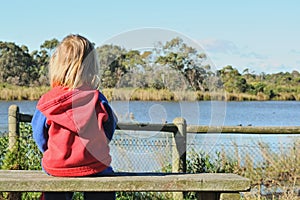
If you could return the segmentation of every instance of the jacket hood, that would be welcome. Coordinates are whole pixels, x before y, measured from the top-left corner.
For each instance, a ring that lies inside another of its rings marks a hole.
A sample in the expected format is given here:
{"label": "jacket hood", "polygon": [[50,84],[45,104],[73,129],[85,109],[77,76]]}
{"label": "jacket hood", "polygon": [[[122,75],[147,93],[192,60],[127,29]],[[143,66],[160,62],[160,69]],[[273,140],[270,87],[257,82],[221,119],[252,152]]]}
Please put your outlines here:
{"label": "jacket hood", "polygon": [[42,96],[38,103],[37,107],[46,117],[48,122],[52,121],[61,126],[73,132],[78,133],[83,131],[87,127],[89,122],[91,118],[97,118],[95,109],[98,107],[96,106],[99,95],[99,91],[87,88],[81,88],[69,90],[68,88],[60,87],[60,86],[54,88],[49,92]]}

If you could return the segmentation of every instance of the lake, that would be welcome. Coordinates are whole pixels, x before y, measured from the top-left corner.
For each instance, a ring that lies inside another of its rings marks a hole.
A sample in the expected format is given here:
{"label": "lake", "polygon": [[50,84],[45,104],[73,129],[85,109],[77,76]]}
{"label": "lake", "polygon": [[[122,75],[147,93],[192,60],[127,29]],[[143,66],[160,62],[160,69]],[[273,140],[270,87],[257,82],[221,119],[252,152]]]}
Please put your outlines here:
{"label": "lake", "polygon": [[[125,121],[132,120],[130,113],[132,113],[134,117],[134,121],[139,122],[157,123],[166,122],[172,122],[175,117],[183,117],[187,120],[187,124],[212,125],[239,125],[246,126],[250,125],[255,126],[300,126],[300,101],[260,101],[230,102],[210,101],[188,102],[161,102],[127,101],[117,101],[115,102],[111,102],[111,105],[119,117],[120,121]],[[29,114],[33,114],[37,101],[0,101],[0,132],[3,132],[7,130],[7,125],[8,107],[12,104],[18,105],[21,113]]]}
{"label": "lake", "polygon": [[[187,124],[212,125],[223,126],[221,125],[258,126],[300,126],[300,101],[263,101],[229,102],[211,101],[189,102],[167,102],[117,101],[111,103],[111,105],[119,117],[119,121],[130,121],[148,123],[153,123],[172,122],[175,117],[183,117],[187,120]],[[254,156],[256,161],[263,159],[260,152],[259,142],[266,144],[268,148],[274,152],[279,152],[283,149],[287,151],[293,147],[294,141],[300,137],[299,135],[264,135],[222,134],[217,133],[213,134],[191,134],[188,138],[188,148],[213,153],[224,150],[230,155],[235,156],[235,146],[239,149],[240,156],[248,154]],[[126,169],[130,168],[133,171],[146,170],[144,165],[137,165],[144,167],[140,169],[133,167],[131,158],[141,156],[142,160],[146,156],[150,158],[153,157],[150,163],[165,151],[160,149],[155,148],[151,149],[148,145],[142,145],[142,147],[125,149],[112,149],[113,158],[121,154],[128,160],[126,162],[122,161],[118,162],[117,158],[113,162],[117,169]],[[37,101],[14,101],[8,102],[2,101],[0,104],[0,133],[7,131],[7,121],[8,107],[12,104],[18,105],[21,113],[29,114],[33,114]],[[166,135],[157,133],[139,135],[126,131],[121,135],[115,134],[116,141],[123,138],[131,139],[133,138],[136,143],[140,142],[146,144],[150,144],[157,143],[156,139],[159,138],[163,141],[169,141],[170,137]],[[167,162],[164,158],[161,161],[157,160],[157,165],[148,165],[149,171],[160,168],[162,162]],[[137,138],[141,136],[144,141],[141,141]],[[144,150],[140,149],[145,146]]]}

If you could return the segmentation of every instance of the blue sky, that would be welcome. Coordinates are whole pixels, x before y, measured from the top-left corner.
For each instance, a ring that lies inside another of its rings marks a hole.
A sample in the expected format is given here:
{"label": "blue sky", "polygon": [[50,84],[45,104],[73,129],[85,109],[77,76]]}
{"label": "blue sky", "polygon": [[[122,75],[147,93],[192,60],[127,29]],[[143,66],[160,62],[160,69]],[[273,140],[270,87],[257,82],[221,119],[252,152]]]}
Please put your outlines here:
{"label": "blue sky", "polygon": [[300,1],[294,0],[253,0],[249,1],[233,0],[219,1],[215,0],[205,1],[199,0],[189,1],[163,0],[139,1],[135,0],[105,1],[90,0],[82,1],[77,0],[67,1],[57,0],[47,1],[29,0],[25,1],[17,0],[1,1],[1,8],[0,17],[1,23],[0,40],[14,42],[20,45],[27,45],[31,51],[37,49],[45,40],[56,38],[60,40],[69,33],[78,33],[84,35],[96,44],[100,44],[121,33],[135,29],[139,29],[147,27],[154,27],[171,30],[182,34],[198,42],[218,69],[228,65],[232,65],[241,71],[246,68],[257,73],[263,72],[270,73],[285,71],[300,70]]}

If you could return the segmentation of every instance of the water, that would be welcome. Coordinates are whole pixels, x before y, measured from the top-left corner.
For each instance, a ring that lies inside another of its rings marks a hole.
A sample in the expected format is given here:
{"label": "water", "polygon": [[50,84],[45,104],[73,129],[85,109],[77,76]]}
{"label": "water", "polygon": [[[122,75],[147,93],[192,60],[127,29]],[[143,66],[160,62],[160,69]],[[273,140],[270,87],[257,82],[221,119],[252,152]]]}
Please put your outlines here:
{"label": "water", "polygon": [[[193,102],[132,102],[113,102],[112,106],[118,113],[121,120],[130,120],[130,113],[134,114],[133,121],[142,122],[159,123],[167,121],[172,122],[175,117],[183,117],[187,120],[187,124],[226,126],[300,126],[300,101],[266,101],[244,102],[213,102],[209,101]],[[288,152],[293,146],[295,141],[299,139],[299,135],[275,135],[261,134],[257,135],[245,134],[223,134],[217,133],[213,134],[188,134],[188,150],[194,149],[208,153],[215,156],[215,152],[220,152],[224,150],[229,157],[236,158],[236,148],[238,149],[239,157],[242,163],[246,160],[248,154],[255,162],[259,162],[264,159],[261,153],[262,146],[258,144],[264,144],[264,150],[273,152],[278,154],[282,152]],[[153,149],[151,150],[156,156],[160,154],[159,150]],[[158,133],[151,136],[154,137],[159,137]]]}
{"label": "water", "polygon": [[8,112],[9,106],[14,104],[19,106],[19,109],[21,113],[29,114],[33,114],[34,113],[37,102],[38,101],[0,101],[0,134],[4,132],[7,132],[8,128]]}
{"label": "water", "polygon": [[136,121],[140,122],[159,123],[163,121],[172,122],[175,117],[183,117],[187,120],[187,124],[212,125],[238,125],[249,126],[247,125],[256,126],[300,126],[300,101],[265,101],[243,102],[213,102],[209,101],[193,102],[146,102],[132,101],[130,102],[112,102],[111,104],[120,116],[121,119],[128,118],[128,113],[133,113]]}
{"label": "water", "polygon": [[[300,126],[300,101],[265,101],[243,102],[213,102],[209,101],[193,102],[163,102],[124,101],[110,102],[119,117],[120,121],[127,121],[132,120],[129,113],[133,113],[135,123],[136,122],[153,123],[172,122],[175,117],[183,117],[187,120],[187,124],[210,125],[221,125],[264,126]],[[18,105],[21,113],[29,114],[33,114],[37,101],[0,101],[0,132],[5,132],[7,129],[8,107],[13,104]]]}

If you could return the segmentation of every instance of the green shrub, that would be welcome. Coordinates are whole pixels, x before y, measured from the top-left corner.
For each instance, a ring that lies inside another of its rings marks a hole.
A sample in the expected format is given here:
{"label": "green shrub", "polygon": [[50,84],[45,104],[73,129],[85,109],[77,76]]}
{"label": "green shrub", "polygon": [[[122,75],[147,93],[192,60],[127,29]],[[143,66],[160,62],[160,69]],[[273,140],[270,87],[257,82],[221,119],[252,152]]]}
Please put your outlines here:
{"label": "green shrub", "polygon": [[[38,149],[32,137],[32,132],[31,125],[27,123],[20,123],[20,136],[17,140],[15,147],[11,150],[8,149],[8,136],[7,134],[1,137],[0,138],[0,169],[10,169],[31,170],[41,170],[41,166],[40,162],[42,157],[41,153]],[[22,195],[22,199],[26,200],[29,199],[39,199],[41,193],[35,192],[23,192]],[[7,198],[8,193],[0,193],[0,199],[4,199]]]}

